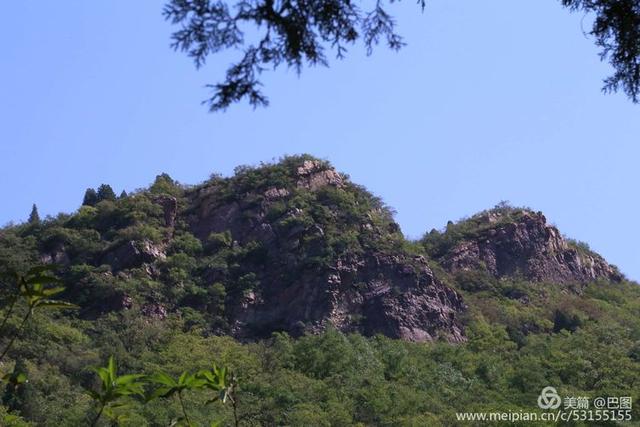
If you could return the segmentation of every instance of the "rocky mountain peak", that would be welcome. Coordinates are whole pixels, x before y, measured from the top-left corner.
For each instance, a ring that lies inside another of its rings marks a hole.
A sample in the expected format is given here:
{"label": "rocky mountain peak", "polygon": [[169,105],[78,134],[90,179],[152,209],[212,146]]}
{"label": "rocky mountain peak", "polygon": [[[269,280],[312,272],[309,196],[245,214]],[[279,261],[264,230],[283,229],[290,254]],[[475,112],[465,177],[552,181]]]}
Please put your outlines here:
{"label": "rocky mountain peak", "polygon": [[334,169],[325,163],[318,160],[304,160],[301,166],[298,167],[296,171],[298,177],[297,186],[303,188],[307,188],[313,191],[323,186],[330,185],[337,187],[342,187],[344,183],[343,177]]}
{"label": "rocky mountain peak", "polygon": [[304,157],[285,159],[277,164],[248,169],[227,180],[217,181],[194,192],[192,202],[194,209],[188,221],[194,234],[204,242],[212,235],[226,234],[241,247],[251,246],[261,257],[241,264],[236,271],[226,275],[211,271],[211,280],[232,281],[251,276],[252,284],[240,294],[229,296],[229,314],[231,332],[238,337],[267,335],[274,331],[283,330],[295,335],[307,332],[318,332],[330,326],[346,332],[357,331],[370,335],[378,333],[414,341],[424,341],[442,338],[456,342],[465,340],[457,315],[465,309],[461,297],[436,278],[423,257],[414,257],[402,249],[403,237],[387,208],[376,198],[360,187],[353,184],[324,161]]}
{"label": "rocky mountain peak", "polygon": [[590,250],[586,245],[564,238],[555,226],[548,224],[546,218],[542,213],[520,208],[502,207],[486,211],[455,224],[451,223],[442,234],[433,232],[425,237],[425,244],[438,259],[445,269],[454,272],[462,270],[484,269],[496,277],[508,277],[521,278],[532,281],[542,281],[558,283],[578,282],[583,283],[599,280],[619,281],[623,278],[616,268],[610,265],[599,255]]}
{"label": "rocky mountain peak", "polygon": [[32,258],[61,264],[65,268],[69,292],[83,308],[82,315],[95,316],[111,311],[139,309],[142,316],[161,319],[167,316],[181,316],[208,333],[229,334],[242,339],[264,338],[279,330],[295,335],[321,332],[330,326],[344,332],[358,332],[368,335],[380,334],[412,341],[428,341],[441,338],[455,343],[466,340],[460,317],[467,308],[460,294],[450,286],[459,285],[443,269],[453,273],[467,270],[487,272],[495,277],[560,283],[622,280],[618,270],[585,246],[563,237],[539,212],[502,205],[459,222],[449,222],[443,232],[431,231],[420,243],[406,240],[391,211],[382,201],[335,170],[329,163],[309,156],[291,156],[274,163],[238,168],[232,177],[215,176],[199,186],[184,186],[162,173],[151,187],[114,199],[83,206],[74,214],[57,218],[29,231],[34,234]]}

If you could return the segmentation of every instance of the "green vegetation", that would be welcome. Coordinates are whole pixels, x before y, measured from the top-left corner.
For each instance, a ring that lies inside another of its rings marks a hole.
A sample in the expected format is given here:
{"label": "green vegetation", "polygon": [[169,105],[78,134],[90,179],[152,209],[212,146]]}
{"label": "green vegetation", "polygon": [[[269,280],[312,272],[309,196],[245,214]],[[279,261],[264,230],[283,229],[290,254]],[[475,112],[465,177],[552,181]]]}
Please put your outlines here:
{"label": "green vegetation", "polygon": [[[380,336],[367,337],[330,330],[320,334],[295,338],[276,332],[259,341],[243,342],[231,338],[230,310],[238,300],[263,291],[263,267],[278,262],[249,233],[243,241],[228,230],[200,235],[188,221],[209,206],[244,206],[243,217],[250,222],[265,207],[269,225],[287,240],[283,253],[308,266],[326,265],[333,257],[376,251],[426,256],[440,253],[460,238],[483,232],[484,222],[475,216],[419,243],[406,241],[393,221],[391,210],[363,189],[347,181],[340,188],[328,186],[312,191],[296,186],[296,170],[304,160],[315,160],[304,156],[287,158],[278,164],[239,169],[233,178],[214,177],[204,185],[188,188],[161,174],[150,189],[85,204],[75,213],[42,220],[38,226],[27,223],[0,229],[0,273],[18,272],[2,283],[0,369],[3,375],[0,426],[139,426],[188,425],[389,426],[456,425],[456,411],[536,411],[536,398],[544,386],[554,385],[562,396],[632,396],[634,420],[640,420],[640,302],[640,286],[631,282],[564,285],[495,278],[480,270],[448,274],[431,258],[435,276],[461,293],[468,308],[462,320],[468,341],[462,344],[405,342]],[[163,201],[175,199],[178,214],[169,226]],[[282,188],[289,195],[265,202],[265,191]],[[520,210],[502,205],[502,220],[512,221]],[[55,276],[51,267],[28,269],[43,262],[59,264]],[[293,268],[280,282],[295,281],[297,272]],[[78,310],[47,310],[43,308],[70,308],[72,302]]]}
{"label": "green vegetation", "polygon": [[[152,378],[160,385],[156,394],[168,395],[171,390],[184,389],[183,400],[191,422],[198,425],[218,419],[224,425],[233,425],[233,413],[229,405],[206,405],[211,396],[189,389],[198,378],[195,374],[176,380],[185,367],[195,373],[212,357],[239,372],[237,395],[240,425],[443,425],[453,425],[456,411],[534,410],[537,395],[544,386],[554,384],[563,395],[607,395],[640,397],[637,386],[640,370],[638,358],[640,297],[637,286],[626,284],[607,287],[595,284],[587,288],[585,298],[567,297],[556,305],[586,319],[574,332],[564,329],[555,332],[553,308],[529,307],[508,297],[510,291],[499,287],[478,295],[468,294],[474,307],[468,325],[469,342],[463,345],[451,345],[446,343],[418,344],[392,340],[382,337],[367,338],[357,335],[344,335],[332,330],[318,336],[309,336],[294,340],[281,333],[259,343],[241,344],[225,337],[205,337],[200,334],[180,334],[181,321],[177,319],[146,325],[122,317],[121,334],[129,336],[107,341],[86,341],[81,352],[74,354],[68,350],[56,355],[30,355],[28,360],[30,382],[22,387],[32,388],[31,420],[42,425],[86,425],[83,411],[90,415],[95,413],[91,404],[84,399],[82,386],[89,380],[82,372],[65,371],[66,358],[96,358],[93,348],[108,352],[107,346],[124,347],[127,340],[144,341],[129,350],[122,348],[125,372],[164,370],[172,374]],[[113,410],[124,412],[119,425],[153,425],[185,417],[178,397],[159,402],[135,400]],[[65,330],[58,340],[78,339],[88,333],[73,329]],[[91,329],[103,336],[114,326],[100,322]],[[40,379],[50,375],[60,376],[55,390]],[[48,407],[69,408],[69,401],[78,404],[73,411],[46,412]],[[553,287],[542,286],[533,293],[545,294]],[[12,408],[15,414],[23,413],[27,405]],[[634,418],[640,415],[635,409]]]}
{"label": "green vegetation", "polygon": [[429,256],[436,258],[440,257],[457,244],[463,240],[476,240],[489,230],[493,229],[505,224],[516,222],[522,215],[532,211],[528,208],[520,208],[511,206],[508,202],[502,201],[492,209],[483,211],[476,214],[469,218],[464,218],[456,222],[449,221],[444,231],[432,230],[423,236],[421,242]]}
{"label": "green vegetation", "polygon": [[28,219],[28,223],[34,225],[36,225],[40,223],[40,218],[38,210],[36,205],[34,204],[33,204],[31,212]]}

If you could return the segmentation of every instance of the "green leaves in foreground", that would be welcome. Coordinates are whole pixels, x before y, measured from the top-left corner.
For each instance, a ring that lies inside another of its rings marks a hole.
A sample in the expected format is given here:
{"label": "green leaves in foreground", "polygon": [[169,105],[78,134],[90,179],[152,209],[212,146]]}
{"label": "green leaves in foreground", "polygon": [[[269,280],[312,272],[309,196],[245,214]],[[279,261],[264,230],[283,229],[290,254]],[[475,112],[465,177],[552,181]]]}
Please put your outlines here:
{"label": "green leaves in foreground", "polygon": [[138,396],[145,397],[145,387],[150,386],[157,387],[144,398],[146,402],[159,398],[167,399],[175,396],[180,404],[183,416],[171,422],[171,426],[185,426],[190,427],[197,426],[191,421],[182,396],[185,391],[210,390],[216,393],[207,403],[211,403],[219,400],[223,403],[232,402],[235,425],[238,426],[237,409],[237,400],[235,393],[237,386],[236,378],[225,368],[219,368],[214,364],[211,369],[199,371],[195,373],[183,372],[177,379],[163,372],[158,372],[148,376],[134,374],[118,376],[115,359],[111,355],[106,367],[99,367],[94,369],[101,381],[100,391],[87,390],[88,394],[93,398],[97,405],[96,414],[90,426],[95,426],[103,413],[113,421],[118,422],[124,420],[125,414],[120,412],[127,407],[126,398]]}
{"label": "green leaves in foreground", "polygon": [[218,394],[206,403],[211,403],[219,400],[226,404],[229,401],[235,402],[235,392],[237,384],[237,379],[226,367],[219,368],[214,364],[211,370],[203,370],[198,373],[198,377],[204,381],[203,387],[218,393]]}
{"label": "green leaves in foreground", "polygon": [[184,425],[189,427],[194,425],[191,421],[185,406],[182,393],[186,390],[193,390],[201,388],[204,384],[204,381],[200,379],[194,374],[190,374],[184,371],[177,380],[162,372],[151,375],[151,381],[160,386],[147,398],[150,400],[160,397],[165,398],[169,398],[175,395],[178,399],[182,412],[182,417],[172,423],[172,425]]}
{"label": "green leaves in foreground", "polygon": [[15,286],[12,290],[10,286],[4,290],[6,296],[3,302],[6,307],[4,317],[0,326],[0,337],[4,337],[5,331],[5,326],[21,301],[26,305],[26,311],[17,329],[12,335],[8,343],[0,355],[0,361],[4,358],[29,319],[37,309],[45,308],[48,309],[73,309],[78,307],[73,304],[51,298],[66,290],[61,281],[51,273],[58,268],[54,265],[42,265],[30,269],[23,275],[17,273],[13,273],[13,278],[15,281]]}
{"label": "green leaves in foreground", "polygon": [[187,372],[183,372],[177,380],[162,372],[158,372],[150,377],[151,381],[160,386],[155,390],[154,390],[148,398],[148,401],[159,397],[168,398],[177,393],[181,393],[185,390],[192,390],[202,388],[204,381],[200,379],[194,374],[190,374]]}
{"label": "green leaves in foreground", "polygon": [[116,363],[114,357],[111,356],[106,367],[98,367],[94,369],[101,381],[100,391],[96,392],[92,390],[87,391],[90,396],[98,403],[98,408],[97,413],[91,424],[94,427],[104,411],[112,418],[116,418],[114,409],[123,407],[123,403],[120,398],[137,395],[143,397],[144,395],[144,388],[143,375],[133,374],[118,376]]}
{"label": "green leaves in foreground", "polygon": [[[66,290],[61,280],[54,276],[48,273],[56,269],[56,265],[44,265],[30,269],[25,276],[16,275],[18,286],[18,294],[27,304],[30,310],[34,310],[38,308],[63,309],[77,308],[77,306],[67,302],[57,300],[50,298]],[[56,286],[50,287],[46,285],[54,285]]]}
{"label": "green leaves in foreground", "polygon": [[219,368],[214,364],[212,368],[207,370],[202,370],[196,373],[183,372],[177,380],[162,372],[154,374],[149,379],[158,386],[149,396],[147,400],[151,400],[157,398],[169,398],[176,395],[182,410],[182,417],[174,421],[174,425],[194,426],[189,417],[188,412],[184,404],[183,393],[187,390],[195,390],[206,389],[214,391],[216,395],[206,403],[211,403],[219,400],[223,403],[232,402],[235,424],[238,425],[237,420],[236,401],[233,394],[236,387],[236,381],[234,376],[230,374],[226,368]]}

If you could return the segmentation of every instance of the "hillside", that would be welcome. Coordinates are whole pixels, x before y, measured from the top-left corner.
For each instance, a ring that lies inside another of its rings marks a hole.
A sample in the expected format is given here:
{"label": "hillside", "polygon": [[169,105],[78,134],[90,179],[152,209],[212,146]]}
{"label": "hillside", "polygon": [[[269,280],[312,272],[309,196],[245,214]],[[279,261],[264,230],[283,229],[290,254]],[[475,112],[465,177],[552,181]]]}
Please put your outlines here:
{"label": "hillside", "polygon": [[[539,212],[502,205],[427,234],[418,242],[406,240],[385,203],[324,161],[308,156],[292,156],[273,164],[238,168],[231,178],[216,176],[197,186],[181,185],[162,173],[150,187],[116,197],[107,185],[87,192],[82,206],[74,213],[5,227],[0,230],[0,272],[21,271],[38,264],[55,264],[66,289],[59,297],[80,307],[74,311],[37,314],[1,364],[3,373],[20,368],[31,379],[27,384],[5,390],[1,412],[20,416],[14,425],[87,426],[96,409],[83,389],[97,387],[90,368],[115,355],[123,372],[149,373],[161,369],[172,374],[220,363],[239,373],[239,409],[246,425],[455,425],[454,412],[491,409],[534,410],[536,397],[544,386],[553,385],[566,394],[640,396],[640,288],[585,245],[566,238]],[[166,425],[182,411],[176,401],[143,403],[133,400],[123,425]],[[197,423],[231,422],[229,408],[222,404],[206,405],[195,393],[186,397]],[[18,328],[17,318],[8,327]]]}

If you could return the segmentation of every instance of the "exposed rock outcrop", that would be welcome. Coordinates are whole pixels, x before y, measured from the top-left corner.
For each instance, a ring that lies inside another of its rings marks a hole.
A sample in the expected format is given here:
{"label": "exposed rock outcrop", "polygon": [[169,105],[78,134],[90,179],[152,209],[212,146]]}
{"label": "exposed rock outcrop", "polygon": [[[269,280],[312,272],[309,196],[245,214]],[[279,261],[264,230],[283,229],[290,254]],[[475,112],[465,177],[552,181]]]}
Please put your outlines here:
{"label": "exposed rock outcrop", "polygon": [[[600,256],[565,239],[555,227],[548,224],[544,215],[526,210],[515,212],[503,213],[491,211],[473,219],[480,225],[481,231],[472,238],[464,238],[451,248],[440,259],[441,264],[449,271],[469,270],[483,268],[496,277],[521,277],[527,280],[561,283],[576,282],[584,283],[600,279],[620,282],[623,276]],[[505,219],[506,214],[511,218]]]}
{"label": "exposed rock outcrop", "polygon": [[297,173],[298,177],[297,184],[298,187],[306,188],[313,190],[326,185],[332,185],[338,187],[343,186],[344,182],[343,178],[334,168],[329,168],[321,162],[317,160],[305,160],[302,165],[297,168]]}
{"label": "exposed rock outcrop", "polygon": [[48,264],[67,265],[70,263],[70,259],[64,244],[59,244],[50,250],[51,251],[43,252],[40,256],[40,262],[44,264]]}
{"label": "exposed rock outcrop", "polygon": [[113,271],[124,270],[122,269],[137,267],[145,263],[150,263],[155,261],[164,259],[166,256],[163,247],[148,240],[136,241],[127,241],[114,248],[108,250],[102,259],[102,263],[111,265]]}
{"label": "exposed rock outcrop", "polygon": [[166,195],[161,195],[154,198],[154,202],[162,206],[164,212],[165,226],[171,228],[175,226],[176,219],[178,206],[177,205],[177,199],[174,197]]}
{"label": "exposed rock outcrop", "polygon": [[425,263],[405,259],[401,257],[378,254],[373,256],[346,261],[338,260],[323,272],[304,271],[293,283],[282,286],[279,281],[264,276],[260,299],[253,295],[233,310],[233,328],[236,335],[242,337],[266,334],[276,330],[284,330],[295,335],[320,332],[330,325],[344,332],[360,332],[370,336],[379,333],[395,338],[400,338],[412,341],[430,341],[441,337],[452,342],[465,341],[464,334],[456,316],[465,309],[462,299],[456,292],[439,282]]}
{"label": "exposed rock outcrop", "polygon": [[[213,233],[229,232],[238,245],[252,244],[260,248],[260,259],[252,267],[245,262],[242,267],[255,277],[256,286],[240,295],[227,297],[227,311],[231,332],[240,339],[268,336],[275,331],[286,331],[293,335],[319,332],[330,326],[346,332],[359,332],[369,335],[380,333],[392,337],[415,341],[429,341],[442,338],[452,342],[465,341],[464,333],[458,318],[465,307],[459,294],[442,283],[435,277],[424,258],[409,255],[399,248],[375,249],[388,246],[388,241],[401,235],[397,224],[388,218],[375,225],[371,223],[371,218],[387,215],[380,207],[372,210],[364,223],[345,219],[343,209],[358,209],[360,205],[339,206],[331,200],[317,200],[307,207],[295,203],[295,197],[304,194],[309,197],[327,187],[335,189],[337,198],[344,197],[347,201],[358,189],[347,189],[348,183],[340,174],[320,161],[306,160],[293,170],[289,187],[270,187],[259,193],[258,199],[251,193],[230,200],[222,198],[214,187],[200,189],[193,203],[197,207],[189,220],[194,234],[204,241]],[[331,241],[343,235],[353,235],[355,239],[370,241],[368,250],[361,252],[337,248]],[[224,280],[212,269],[210,282]],[[329,217],[323,222],[316,217],[316,210]],[[274,215],[274,207],[287,207]]]}

